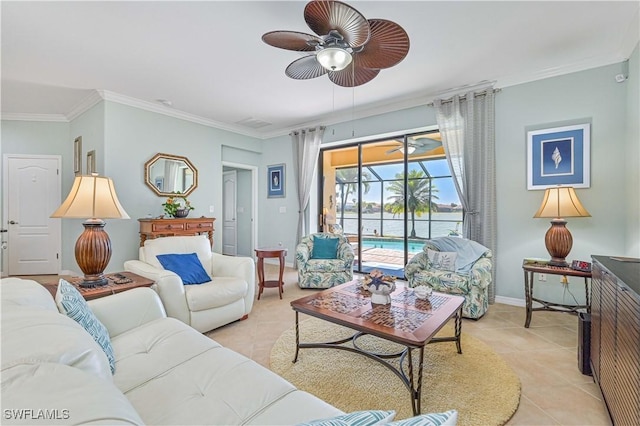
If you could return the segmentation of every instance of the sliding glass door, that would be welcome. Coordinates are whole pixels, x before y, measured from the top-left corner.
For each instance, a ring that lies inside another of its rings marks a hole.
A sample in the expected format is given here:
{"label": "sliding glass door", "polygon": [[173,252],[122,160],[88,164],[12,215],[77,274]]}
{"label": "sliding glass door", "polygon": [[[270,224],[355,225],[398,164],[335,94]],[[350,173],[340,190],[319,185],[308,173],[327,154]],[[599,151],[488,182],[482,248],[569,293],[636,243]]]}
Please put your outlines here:
{"label": "sliding glass door", "polygon": [[440,140],[439,132],[414,135],[403,135],[396,138],[360,143],[343,147],[324,149],[321,154],[321,174],[320,207],[325,231],[343,232],[351,242],[356,254],[354,270],[365,273],[375,269],[404,279],[404,266],[413,255],[421,250],[426,240],[434,237],[458,234],[461,227],[462,211]]}

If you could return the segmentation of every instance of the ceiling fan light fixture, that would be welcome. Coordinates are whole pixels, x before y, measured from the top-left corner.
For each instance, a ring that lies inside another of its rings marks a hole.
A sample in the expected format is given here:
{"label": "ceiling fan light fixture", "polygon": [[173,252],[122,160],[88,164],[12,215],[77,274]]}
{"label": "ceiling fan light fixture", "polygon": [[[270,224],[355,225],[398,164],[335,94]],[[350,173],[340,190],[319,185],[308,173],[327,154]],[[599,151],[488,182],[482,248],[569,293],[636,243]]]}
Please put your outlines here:
{"label": "ceiling fan light fixture", "polygon": [[[413,154],[416,150],[416,147],[411,145],[409,145],[407,149],[407,151],[409,155]],[[404,147],[400,147],[399,150],[400,152],[404,154],[405,150],[404,151]]]}
{"label": "ceiling fan light fixture", "polygon": [[352,55],[345,49],[338,47],[327,47],[317,52],[316,57],[319,63],[326,69],[330,71],[339,71],[345,69],[352,61]]}

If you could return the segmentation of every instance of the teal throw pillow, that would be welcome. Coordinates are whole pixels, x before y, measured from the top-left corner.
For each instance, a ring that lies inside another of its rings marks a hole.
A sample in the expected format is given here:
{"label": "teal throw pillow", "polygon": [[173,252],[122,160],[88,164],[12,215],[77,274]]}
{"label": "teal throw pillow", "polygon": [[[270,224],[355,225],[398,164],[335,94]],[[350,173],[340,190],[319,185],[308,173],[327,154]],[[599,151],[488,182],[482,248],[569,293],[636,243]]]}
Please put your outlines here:
{"label": "teal throw pillow", "polygon": [[425,414],[394,422],[387,424],[390,426],[456,426],[458,414],[456,410],[450,410],[442,413],[433,413]]}
{"label": "teal throw pillow", "polygon": [[314,236],[313,246],[311,255],[311,259],[337,259],[337,250],[339,239],[337,238],[322,238]]}
{"label": "teal throw pillow", "polygon": [[185,285],[206,283],[211,281],[211,279],[203,267],[195,252],[188,254],[172,254],[156,255],[157,258],[165,270],[169,270],[177,274],[182,280]]}
{"label": "teal throw pillow", "polygon": [[60,279],[55,300],[60,311],[81,325],[87,331],[103,350],[108,359],[112,375],[115,371],[115,360],[114,351],[112,346],[107,328],[103,325],[93,313],[83,297],[75,287],[64,279]]}
{"label": "teal throw pillow", "polygon": [[386,425],[393,419],[396,413],[392,410],[387,411],[379,410],[370,410],[366,411],[360,411],[349,413],[331,418],[315,420],[298,425],[299,426],[367,426]]}

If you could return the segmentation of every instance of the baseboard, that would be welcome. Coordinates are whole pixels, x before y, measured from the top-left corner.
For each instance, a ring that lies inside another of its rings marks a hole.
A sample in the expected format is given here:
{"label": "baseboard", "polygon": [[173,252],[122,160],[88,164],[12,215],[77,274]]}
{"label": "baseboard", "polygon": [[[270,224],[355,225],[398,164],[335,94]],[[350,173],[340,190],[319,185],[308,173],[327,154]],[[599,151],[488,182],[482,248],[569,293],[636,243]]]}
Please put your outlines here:
{"label": "baseboard", "polygon": [[[265,264],[279,265],[279,260],[275,258],[265,258],[264,261]],[[291,262],[286,262],[285,260],[285,267],[288,267],[293,268],[293,263]]]}
{"label": "baseboard", "polygon": [[526,303],[524,299],[510,298],[511,297],[496,296],[495,298],[495,302],[509,305],[522,307],[526,306]]}

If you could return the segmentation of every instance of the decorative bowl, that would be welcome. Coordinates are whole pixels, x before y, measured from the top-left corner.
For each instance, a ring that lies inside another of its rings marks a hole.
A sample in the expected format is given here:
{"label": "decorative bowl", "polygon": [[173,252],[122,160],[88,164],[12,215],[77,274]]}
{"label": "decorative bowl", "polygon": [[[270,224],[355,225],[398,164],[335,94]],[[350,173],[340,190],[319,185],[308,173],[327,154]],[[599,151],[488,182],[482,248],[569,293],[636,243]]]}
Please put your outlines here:
{"label": "decorative bowl", "polygon": [[178,218],[184,218],[188,216],[190,209],[184,208],[186,209],[177,209],[175,213],[175,217]]}
{"label": "decorative bowl", "polygon": [[414,293],[418,299],[424,300],[431,296],[432,292],[432,288],[422,285],[421,285],[414,288]]}

